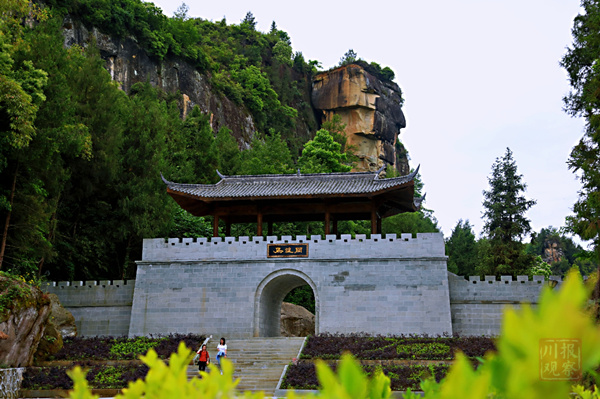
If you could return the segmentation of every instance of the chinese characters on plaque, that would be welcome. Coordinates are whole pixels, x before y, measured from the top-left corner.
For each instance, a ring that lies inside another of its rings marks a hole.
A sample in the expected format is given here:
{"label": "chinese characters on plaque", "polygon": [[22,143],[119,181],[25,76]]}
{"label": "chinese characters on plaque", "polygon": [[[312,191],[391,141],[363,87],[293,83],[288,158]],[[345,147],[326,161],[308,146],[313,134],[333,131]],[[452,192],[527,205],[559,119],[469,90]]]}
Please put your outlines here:
{"label": "chinese characters on plaque", "polygon": [[581,339],[540,339],[539,346],[540,372],[540,380],[576,380],[580,378],[582,374],[581,365]]}
{"label": "chinese characters on plaque", "polygon": [[278,257],[282,258],[293,257],[308,257],[308,243],[296,243],[292,244],[267,244],[267,257],[269,258]]}

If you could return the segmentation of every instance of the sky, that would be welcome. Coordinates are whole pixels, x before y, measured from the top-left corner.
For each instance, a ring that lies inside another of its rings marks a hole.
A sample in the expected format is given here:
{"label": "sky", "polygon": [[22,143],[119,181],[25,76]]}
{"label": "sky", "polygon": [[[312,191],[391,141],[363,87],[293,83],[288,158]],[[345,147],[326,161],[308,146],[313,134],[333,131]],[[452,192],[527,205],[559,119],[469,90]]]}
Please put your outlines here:
{"label": "sky", "polygon": [[[441,0],[349,1],[341,2],[305,0],[301,2],[224,0],[216,1],[185,0],[189,16],[218,21],[225,17],[229,24],[239,24],[249,10],[253,13],[259,31],[268,32],[273,21],[291,37],[293,50],[302,52],[305,58],[320,61],[324,70],[336,66],[346,51],[353,49],[361,59],[392,68],[403,94],[407,127],[400,132],[400,139],[409,150],[411,167],[419,165],[426,194],[426,207],[432,210],[447,239],[460,218],[469,221],[478,237],[482,232],[483,190],[489,189],[488,179],[493,163],[510,148],[527,188],[525,196],[538,202],[526,214],[534,231],[550,226],[561,227],[576,201],[580,184],[566,163],[571,149],[583,135],[584,121],[564,113],[562,99],[570,90],[566,73],[558,64],[572,40],[571,31],[574,17],[580,12],[579,0]],[[154,1],[170,17],[182,2]]]}

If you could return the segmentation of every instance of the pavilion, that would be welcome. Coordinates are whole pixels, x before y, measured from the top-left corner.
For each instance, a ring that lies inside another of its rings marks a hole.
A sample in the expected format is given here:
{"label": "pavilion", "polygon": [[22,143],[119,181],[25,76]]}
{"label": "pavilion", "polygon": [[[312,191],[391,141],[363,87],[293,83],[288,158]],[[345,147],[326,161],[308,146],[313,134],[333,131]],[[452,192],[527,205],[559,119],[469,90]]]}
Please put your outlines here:
{"label": "pavilion", "polygon": [[225,176],[217,171],[221,180],[215,184],[186,184],[171,182],[162,177],[168,192],[181,207],[196,216],[213,216],[213,236],[218,236],[219,220],[224,220],[226,228],[226,235],[230,236],[230,228],[232,223],[257,223],[257,236],[263,236],[263,222],[268,224],[268,234],[272,235],[272,223],[281,222],[310,221],[323,221],[325,234],[337,234],[337,222],[347,220],[371,220],[371,233],[381,233],[381,219],[401,213],[419,211],[423,198],[414,198],[414,180],[419,168],[408,175],[391,178],[380,178],[383,168],[375,172],[365,172],[302,174],[256,175]]}

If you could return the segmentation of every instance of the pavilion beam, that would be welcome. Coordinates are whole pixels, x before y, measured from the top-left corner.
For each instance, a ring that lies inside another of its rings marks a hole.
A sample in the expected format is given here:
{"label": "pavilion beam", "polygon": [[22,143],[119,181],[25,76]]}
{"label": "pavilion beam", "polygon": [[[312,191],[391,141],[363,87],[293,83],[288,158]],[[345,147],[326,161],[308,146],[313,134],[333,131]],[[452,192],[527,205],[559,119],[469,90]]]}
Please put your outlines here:
{"label": "pavilion beam", "polygon": [[330,220],[331,218],[329,210],[327,209],[325,213],[325,225],[324,227],[325,235],[329,235],[330,233]]}
{"label": "pavilion beam", "polygon": [[219,216],[216,214],[214,214],[213,217],[213,237],[218,237],[219,235],[218,231],[219,227]]}

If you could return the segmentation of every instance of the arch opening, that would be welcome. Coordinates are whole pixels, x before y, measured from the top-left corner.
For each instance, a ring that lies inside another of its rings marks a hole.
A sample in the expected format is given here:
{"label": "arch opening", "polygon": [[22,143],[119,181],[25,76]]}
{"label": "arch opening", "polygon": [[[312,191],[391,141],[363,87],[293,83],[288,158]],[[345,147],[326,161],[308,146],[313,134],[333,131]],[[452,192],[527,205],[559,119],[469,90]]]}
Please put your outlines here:
{"label": "arch opening", "polygon": [[260,283],[257,289],[255,297],[254,336],[259,337],[277,337],[281,335],[281,308],[283,300],[287,294],[295,288],[307,285],[312,289],[315,300],[315,333],[318,332],[319,314],[319,303],[318,296],[315,284],[305,274],[295,270],[281,270],[271,274]]}

